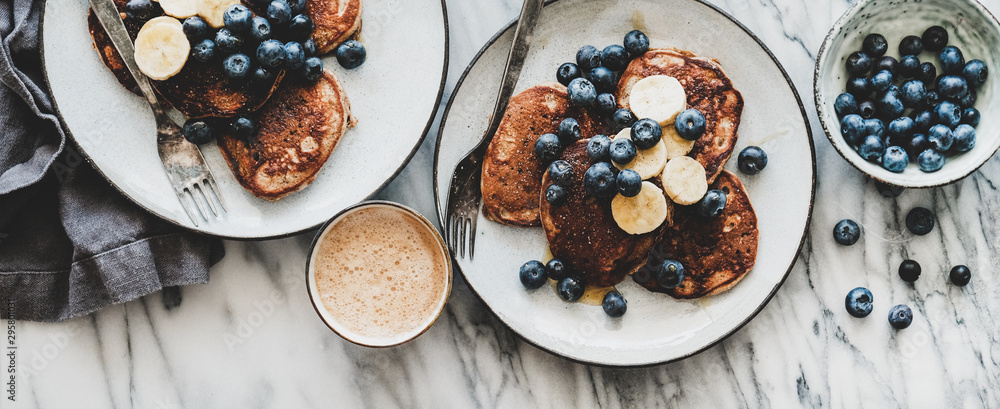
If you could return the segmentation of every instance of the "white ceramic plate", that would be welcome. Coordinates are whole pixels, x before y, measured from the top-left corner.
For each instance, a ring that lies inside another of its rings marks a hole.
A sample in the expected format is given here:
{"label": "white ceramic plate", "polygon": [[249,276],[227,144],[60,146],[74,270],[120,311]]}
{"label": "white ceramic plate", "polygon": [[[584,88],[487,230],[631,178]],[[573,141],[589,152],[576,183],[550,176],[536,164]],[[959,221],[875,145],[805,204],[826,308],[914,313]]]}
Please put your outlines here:
{"label": "white ceramic plate", "polygon": [[[811,214],[814,186],[815,159],[811,135],[800,99],[781,67],[765,47],[739,23],[713,6],[694,0],[559,0],[544,7],[516,92],[545,81],[554,81],[556,69],[563,62],[572,61],[580,46],[620,44],[625,33],[637,26],[649,35],[652,47],[676,47],[718,59],[745,101],[738,143],[727,169],[741,175],[759,219],[760,243],[755,268],[728,293],[685,302],[645,290],[628,278],[618,288],[628,300],[628,313],[618,320],[607,317],[600,306],[563,302],[550,288],[526,291],[517,278],[519,266],[529,260],[542,258],[547,243],[541,228],[506,227],[479,216],[474,260],[455,258],[469,285],[506,325],[531,343],[553,353],[585,363],[615,366],[640,366],[678,360],[704,350],[737,330],[759,311],[779,287],[796,259]],[[440,218],[454,166],[477,142],[486,128],[514,30],[509,26],[488,43],[466,71],[451,98],[439,136],[435,168],[436,196]],[[768,167],[757,176],[744,176],[736,170],[736,153],[750,145],[760,145],[769,155]]]}
{"label": "white ceramic plate", "polygon": [[447,65],[447,22],[443,0],[364,0],[362,40],[368,51],[366,64],[355,70],[342,69],[331,54],[324,59],[324,66],[336,73],[348,95],[358,125],[347,132],[311,186],[274,203],[257,198],[240,186],[214,143],[201,147],[230,210],[222,220],[194,226],[183,210],[168,182],[156,151],[154,119],[146,102],[119,85],[93,48],[87,25],[88,0],[46,1],[42,34],[46,75],[61,116],[86,157],[113,184],[128,197],[156,215],[190,229],[228,238],[255,239],[282,236],[316,227],[346,207],[373,195],[402,169],[422,141],[441,99]]}

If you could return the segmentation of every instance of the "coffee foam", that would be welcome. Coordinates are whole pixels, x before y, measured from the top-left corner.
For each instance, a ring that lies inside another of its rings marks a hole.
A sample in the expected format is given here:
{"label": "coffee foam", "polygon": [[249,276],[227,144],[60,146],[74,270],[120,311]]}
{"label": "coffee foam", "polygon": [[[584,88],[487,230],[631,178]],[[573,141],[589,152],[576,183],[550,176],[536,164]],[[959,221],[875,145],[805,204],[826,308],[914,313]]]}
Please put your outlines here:
{"label": "coffee foam", "polygon": [[[328,228],[314,253],[314,295],[318,297],[339,333],[342,329],[378,344],[388,345],[404,341],[416,335],[433,322],[442,307],[449,282],[447,260],[442,252],[437,236],[418,218],[400,209],[386,205],[376,205],[360,208],[343,216]],[[340,333],[353,341],[351,334]]]}

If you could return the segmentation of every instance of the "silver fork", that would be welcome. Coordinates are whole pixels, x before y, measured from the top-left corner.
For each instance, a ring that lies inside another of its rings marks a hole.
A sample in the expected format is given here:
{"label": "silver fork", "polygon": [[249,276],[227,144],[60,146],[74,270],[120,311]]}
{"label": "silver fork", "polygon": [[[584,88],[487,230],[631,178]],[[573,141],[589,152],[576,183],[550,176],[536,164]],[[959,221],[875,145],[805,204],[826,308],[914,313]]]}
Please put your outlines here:
{"label": "silver fork", "polygon": [[135,61],[133,44],[127,32],[118,10],[112,0],[89,0],[91,6],[122,58],[125,64],[154,113],[157,127],[157,138],[158,152],[169,180],[183,208],[196,227],[202,219],[206,222],[219,218],[227,209],[223,198],[219,193],[217,184],[198,147],[184,139],[181,129],[173,120],[169,118],[159,103],[148,79],[138,68]]}
{"label": "silver fork", "polygon": [[445,219],[445,237],[453,254],[460,254],[464,258],[468,247],[468,256],[471,261],[474,256],[476,225],[481,202],[481,168],[484,155],[499,126],[522,69],[525,58],[529,49],[531,36],[545,0],[524,0],[515,31],[514,38],[507,60],[499,92],[489,125],[480,143],[459,162],[453,175],[447,203]]}

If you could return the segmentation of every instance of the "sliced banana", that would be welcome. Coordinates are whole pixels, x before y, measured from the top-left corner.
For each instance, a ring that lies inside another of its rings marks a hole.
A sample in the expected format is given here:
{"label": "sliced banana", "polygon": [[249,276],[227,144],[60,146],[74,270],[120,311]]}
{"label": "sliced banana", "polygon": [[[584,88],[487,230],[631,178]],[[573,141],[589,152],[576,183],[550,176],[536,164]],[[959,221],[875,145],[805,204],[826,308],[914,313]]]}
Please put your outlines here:
{"label": "sliced banana", "polygon": [[666,164],[662,174],[662,184],[667,195],[676,203],[682,205],[690,205],[696,203],[706,194],[708,186],[705,169],[699,162],[689,156],[681,156],[669,160]]}
{"label": "sliced banana", "polygon": [[677,133],[675,128],[673,125],[662,127],[662,137],[661,139],[666,148],[668,160],[688,154],[693,148],[695,141],[690,141],[680,137]]}
{"label": "sliced banana", "polygon": [[176,18],[163,16],[149,20],[140,30],[134,42],[134,55],[136,63],[141,71],[151,79],[156,80],[165,80],[177,74],[185,66],[190,50],[190,44],[183,30],[182,25]]}
{"label": "sliced banana", "polygon": [[[612,162],[614,166],[621,170],[627,169],[631,169],[637,172],[643,180],[649,179],[661,173],[666,162],[668,151],[662,139],[658,143],[651,148],[643,150],[638,150],[635,158],[627,164],[622,165]],[[622,137],[627,139],[631,139],[631,132],[630,128],[623,128],[614,138]]]}
{"label": "sliced banana", "polygon": [[621,229],[630,234],[642,234],[650,232],[656,229],[666,221],[668,213],[668,204],[662,190],[650,182],[644,180],[639,194],[633,197],[626,197],[620,194],[614,197],[611,204],[613,218]]}
{"label": "sliced banana", "polygon": [[657,121],[662,127],[673,123],[678,113],[686,109],[686,94],[681,84],[676,78],[664,75],[654,75],[642,79],[633,85],[628,101],[629,107],[637,118],[650,118]]}
{"label": "sliced banana", "polygon": [[199,0],[158,0],[159,3],[165,14],[181,19],[191,17],[197,14],[197,7]]}
{"label": "sliced banana", "polygon": [[212,27],[219,28],[224,26],[224,21],[223,17],[226,10],[231,6],[236,4],[240,4],[240,0],[191,0],[197,2],[197,14],[204,18]]}

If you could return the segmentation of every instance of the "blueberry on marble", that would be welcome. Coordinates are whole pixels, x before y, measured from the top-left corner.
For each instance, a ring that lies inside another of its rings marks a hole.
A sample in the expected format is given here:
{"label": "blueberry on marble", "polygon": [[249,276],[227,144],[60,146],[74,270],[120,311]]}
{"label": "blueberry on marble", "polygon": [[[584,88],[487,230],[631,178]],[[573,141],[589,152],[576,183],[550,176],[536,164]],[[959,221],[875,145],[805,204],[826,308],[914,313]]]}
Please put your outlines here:
{"label": "blueberry on marble", "polygon": [[578,78],[582,76],[582,72],[577,64],[571,62],[567,62],[559,66],[557,70],[556,77],[558,82],[567,87],[572,79]]}
{"label": "blueberry on marble", "polygon": [[662,135],[662,129],[658,122],[652,119],[646,118],[636,121],[631,128],[631,138],[637,149],[650,149],[660,142]]}
{"label": "blueberry on marble", "polygon": [[952,128],[956,126],[960,123],[963,109],[958,105],[945,99],[936,105],[933,112],[933,121],[938,124],[941,124],[947,127]]}
{"label": "blueberry on marble", "polygon": [[850,78],[846,85],[846,91],[854,96],[858,99],[863,99],[871,95],[873,89],[870,80],[863,76]]}
{"label": "blueberry on marble", "polygon": [[637,172],[631,169],[624,169],[619,172],[616,178],[616,183],[618,191],[622,196],[629,197],[634,197],[640,193],[642,186],[642,178]]}
{"label": "blueberry on marble", "polygon": [[944,75],[937,80],[937,85],[936,90],[943,98],[957,98],[965,95],[968,91],[968,86],[967,82],[963,77],[954,75]]}
{"label": "blueberry on marble", "polygon": [[903,57],[899,60],[898,71],[900,78],[916,78],[920,73],[920,69],[921,63],[919,59],[916,55],[908,55]]}
{"label": "blueberry on marble", "polygon": [[186,140],[191,143],[197,145],[203,144],[212,141],[215,137],[215,130],[209,122],[203,119],[188,119],[183,126],[183,134]]}
{"label": "blueberry on marble", "polygon": [[914,111],[910,114],[914,122],[914,132],[926,132],[933,124],[932,115],[929,110],[924,109],[919,111]]}
{"label": "blueberry on marble", "polygon": [[575,277],[566,277],[558,281],[557,286],[557,293],[563,300],[572,302],[578,300],[582,297],[585,288],[583,282],[579,279]]}
{"label": "blueberry on marble", "polygon": [[232,79],[241,79],[246,77],[249,71],[251,63],[249,57],[244,54],[238,53],[236,54],[232,54],[223,61],[223,68],[226,76]]}
{"label": "blueberry on marble", "polygon": [[910,35],[903,38],[900,43],[898,49],[901,56],[917,55],[921,53],[924,49],[923,42],[921,38],[913,35]]}
{"label": "blueberry on marble", "polygon": [[883,137],[885,134],[885,128],[884,123],[882,120],[875,118],[874,118],[864,120],[865,132],[863,132],[867,135],[873,135],[879,137]]}
{"label": "blueberry on marble", "polygon": [[606,117],[611,117],[615,112],[618,108],[616,99],[613,94],[609,93],[603,93],[598,95],[594,106],[600,114]]}
{"label": "blueberry on marble", "polygon": [[861,76],[868,72],[872,66],[872,60],[866,53],[859,51],[855,51],[848,56],[845,63],[847,71],[851,76]]}
{"label": "blueberry on marble", "polygon": [[894,173],[900,173],[904,171],[909,162],[909,158],[906,152],[902,147],[896,146],[889,146],[883,155],[882,160],[882,167]]}
{"label": "blueberry on marble", "polygon": [[534,153],[542,163],[548,163],[558,158],[562,149],[561,143],[558,137],[555,134],[547,133],[540,136],[536,142],[534,148]]}
{"label": "blueberry on marble", "polygon": [[916,80],[910,80],[903,84],[901,88],[901,97],[905,106],[913,108],[919,108],[923,106],[926,93],[925,85],[922,81]]}
{"label": "blueberry on marble", "polygon": [[939,52],[938,56],[942,71],[944,74],[953,75],[961,75],[966,64],[961,51],[956,46],[946,46]]}
{"label": "blueberry on marble", "polygon": [[873,294],[866,288],[862,287],[858,287],[851,290],[847,295],[845,301],[845,306],[849,314],[854,317],[863,318],[869,315],[873,309]]}
{"label": "blueberry on marble", "polygon": [[562,146],[567,147],[571,145],[581,138],[581,128],[578,122],[575,118],[565,118],[559,123],[557,134],[562,145]]}
{"label": "blueberry on marble", "polygon": [[920,64],[919,72],[915,78],[927,84],[932,84],[937,76],[936,67],[932,63],[928,62],[924,62]]}
{"label": "blueberry on marble", "polygon": [[907,282],[915,282],[919,277],[921,273],[921,266],[917,262],[913,260],[907,259],[902,262],[899,267],[898,270],[899,277],[903,280]]}
{"label": "blueberry on marble", "polygon": [[904,329],[910,326],[913,317],[911,309],[908,306],[900,304],[895,306],[890,310],[888,318],[890,325],[897,330]]}
{"label": "blueberry on marble", "polygon": [[589,107],[593,105],[597,97],[597,91],[593,83],[585,78],[576,78],[571,80],[568,86],[568,94],[570,102],[574,105],[584,107]]}
{"label": "blueberry on marble", "polygon": [[879,72],[883,70],[887,70],[891,73],[895,74],[898,64],[898,62],[896,58],[889,56],[884,56],[874,61],[872,69],[872,73],[874,74]]}
{"label": "blueberry on marble", "polygon": [[767,164],[767,153],[758,146],[748,146],[742,150],[738,156],[738,167],[742,173],[749,175],[753,175],[757,174],[765,168]]}
{"label": "blueberry on marble", "polygon": [[613,196],[617,193],[616,176],[610,164],[606,162],[599,162],[592,165],[584,174],[584,188],[590,196],[600,199],[609,198]]}
{"label": "blueberry on marble", "polygon": [[927,51],[936,52],[942,50],[947,45],[949,36],[947,30],[940,26],[931,26],[923,32],[921,38],[923,42],[924,46]]}
{"label": "blueberry on marble", "polygon": [[845,92],[838,95],[834,102],[834,108],[838,117],[842,117],[848,114],[854,114],[858,113],[858,105],[855,98],[852,94]]}
{"label": "blueberry on marble", "polygon": [[941,169],[945,162],[945,158],[942,153],[934,149],[926,149],[917,156],[917,164],[920,170],[928,173],[935,172]]}
{"label": "blueberry on marble", "polygon": [[957,265],[952,268],[949,275],[950,281],[954,284],[958,286],[964,286],[968,284],[971,280],[971,270],[967,266],[963,265]]}
{"label": "blueberry on marble", "polygon": [[686,140],[693,141],[698,139],[704,134],[706,127],[706,120],[703,114],[698,109],[690,108],[679,113],[676,118],[674,126],[678,136]]}
{"label": "blueberry on marble", "polygon": [[954,129],[953,134],[954,139],[951,148],[954,152],[966,152],[970,150],[975,146],[976,138],[976,131],[974,127],[968,124],[960,124]]}
{"label": "blueberry on marble", "polygon": [[954,141],[954,135],[951,129],[944,125],[938,124],[931,127],[928,132],[928,138],[934,150],[941,152],[947,151],[952,145]]}
{"label": "blueberry on marble", "polygon": [[869,135],[864,138],[863,142],[859,145],[858,150],[859,153],[862,158],[868,161],[878,163],[885,151],[886,147],[885,143],[881,138],[874,135]]}
{"label": "blueberry on marble", "polygon": [[610,148],[611,140],[608,136],[599,134],[594,136],[589,139],[587,146],[588,155],[592,162],[606,162],[610,160]]}
{"label": "blueberry on marble", "polygon": [[547,280],[547,273],[544,265],[539,261],[535,260],[531,260],[522,265],[519,270],[519,277],[522,284],[526,289],[536,289],[544,285]]}
{"label": "blueberry on marble", "polygon": [[988,74],[988,68],[982,60],[974,59],[965,64],[961,75],[966,79],[969,87],[974,88],[978,88],[987,80]]}
{"label": "blueberry on marble", "polygon": [[547,187],[545,191],[545,198],[548,203],[552,206],[556,207],[564,205],[567,201],[569,196],[569,192],[565,187],[553,184]]}
{"label": "blueberry on marble", "polygon": [[576,55],[576,63],[583,72],[588,72],[597,67],[601,66],[601,53],[597,48],[591,45],[585,45],[579,49]]}
{"label": "blueberry on marble", "polygon": [[961,124],[968,124],[974,127],[978,125],[980,121],[981,117],[980,112],[975,108],[971,107],[967,108],[963,111],[962,117],[960,121]]}
{"label": "blueberry on marble", "polygon": [[887,134],[891,137],[908,137],[913,133],[915,124],[914,119],[907,117],[900,117],[892,120],[887,127]]}
{"label": "blueberry on marble", "polygon": [[906,217],[905,222],[907,229],[911,232],[918,235],[926,235],[932,231],[935,223],[935,217],[932,211],[923,207],[915,207],[909,211]]}
{"label": "blueberry on marble", "polygon": [[887,70],[882,70],[875,74],[871,79],[873,89],[877,92],[882,92],[887,90],[893,83],[894,77],[892,73]]}
{"label": "blueberry on marble", "polygon": [[833,230],[833,235],[836,242],[842,245],[849,246],[855,244],[861,236],[861,230],[859,226],[855,221],[848,219],[843,219],[836,224]]}
{"label": "blueberry on marble", "polygon": [[562,279],[568,276],[568,270],[560,259],[554,258],[545,264],[545,268],[547,272],[548,277],[552,279],[557,281]]}
{"label": "blueberry on marble", "polygon": [[345,69],[353,69],[359,67],[366,61],[367,53],[365,47],[359,42],[355,40],[347,40],[338,45],[335,52],[338,63]]}
{"label": "blueberry on marble", "polygon": [[846,142],[851,145],[856,145],[861,142],[866,132],[865,120],[860,115],[854,114],[845,115],[841,120],[841,133]]}
{"label": "blueberry on marble", "polygon": [[216,51],[216,47],[214,41],[207,39],[199,40],[191,49],[190,56],[197,61],[204,63],[209,61],[214,58]]}
{"label": "blueberry on marble", "polygon": [[587,73],[586,78],[591,81],[591,82],[599,93],[606,93],[613,92],[615,89],[617,80],[615,74],[609,69],[606,67],[600,66],[594,68]]}
{"label": "blueberry on marble", "polygon": [[613,71],[621,71],[626,67],[630,59],[628,53],[624,47],[620,45],[609,45],[602,50],[601,55],[601,61],[603,66]]}
{"label": "blueberry on marble", "polygon": [[573,183],[573,166],[568,162],[564,160],[555,160],[548,166],[548,175],[553,184],[560,186],[567,187]]}
{"label": "blueberry on marble", "polygon": [[883,182],[876,180],[875,185],[877,190],[883,197],[892,198],[898,197],[905,189],[904,187],[893,185]]}
{"label": "blueberry on marble", "polygon": [[649,37],[640,30],[632,30],[624,36],[623,44],[626,50],[633,59],[645,53],[649,47]]}
{"label": "blueberry on marble", "polygon": [[696,204],[698,212],[702,217],[717,217],[721,215],[727,202],[727,197],[724,191],[716,189],[713,189],[706,192],[702,199]]}
{"label": "blueberry on marble", "polygon": [[618,138],[613,140],[610,146],[610,155],[613,162],[620,165],[624,165],[630,163],[635,157],[637,153],[636,147],[631,140],[624,138]]}
{"label": "blueberry on marble", "polygon": [[268,39],[270,39],[272,34],[270,22],[264,17],[257,16],[252,18],[251,27],[249,33],[251,38],[252,38],[257,42],[262,42]]}
{"label": "blueberry on marble", "polygon": [[625,128],[630,127],[636,122],[637,118],[631,110],[627,108],[621,108],[616,110],[614,114],[611,119],[612,124],[615,132]]}
{"label": "blueberry on marble", "polygon": [[183,31],[188,39],[192,42],[209,37],[212,32],[212,29],[209,25],[206,20],[199,16],[191,16],[183,20],[182,27]]}
{"label": "blueberry on marble", "polygon": [[862,51],[871,57],[874,58],[882,57],[886,52],[888,48],[888,43],[886,39],[883,35],[876,33],[871,33],[866,36],[862,43]]}
{"label": "blueberry on marble", "polygon": [[678,261],[670,259],[665,259],[657,270],[655,279],[660,286],[666,289],[676,288],[678,286],[683,282],[685,275],[685,267]]}
{"label": "blueberry on marble", "polygon": [[858,113],[866,120],[874,118],[876,113],[876,108],[873,100],[867,99],[858,104]]}
{"label": "blueberry on marble", "polygon": [[626,312],[627,308],[627,302],[620,292],[616,291],[611,291],[606,293],[602,302],[602,307],[604,311],[609,317],[616,318],[623,316]]}

